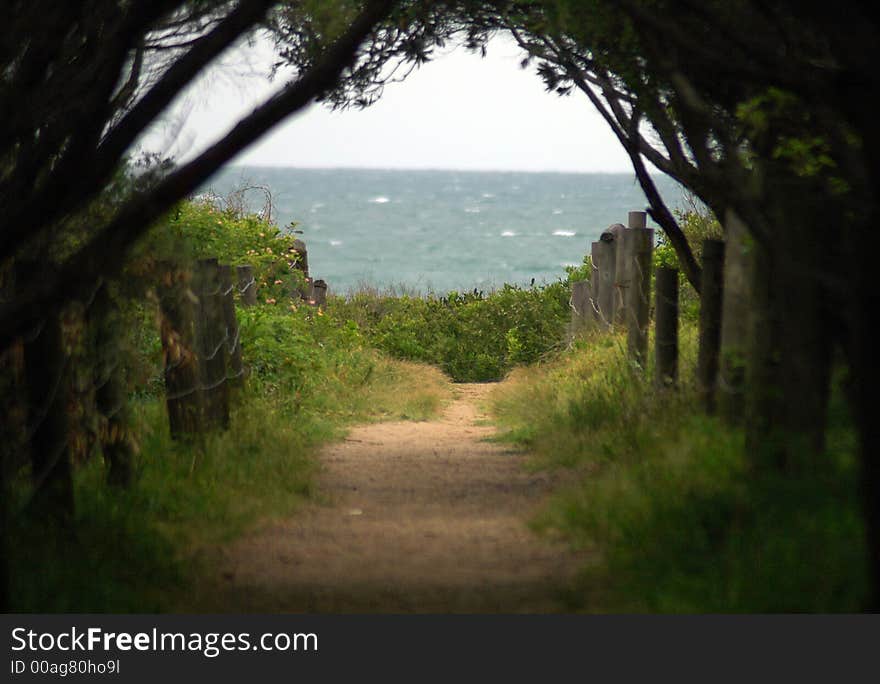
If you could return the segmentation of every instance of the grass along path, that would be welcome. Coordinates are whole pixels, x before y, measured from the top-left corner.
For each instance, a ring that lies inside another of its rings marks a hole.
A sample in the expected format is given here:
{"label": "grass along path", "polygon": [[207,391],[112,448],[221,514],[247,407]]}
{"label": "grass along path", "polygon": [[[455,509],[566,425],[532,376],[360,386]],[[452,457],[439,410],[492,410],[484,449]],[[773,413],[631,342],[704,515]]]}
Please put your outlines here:
{"label": "grass along path", "polygon": [[561,598],[585,559],[563,544],[536,536],[526,524],[557,483],[553,474],[528,472],[524,467],[526,454],[485,439],[495,434],[480,406],[492,386],[480,384],[455,385],[455,397],[439,418],[431,421],[378,423],[353,428],[345,440],[326,446],[320,454],[319,501],[288,519],[268,523],[219,551],[212,572],[185,610],[248,612],[548,612],[567,609]]}

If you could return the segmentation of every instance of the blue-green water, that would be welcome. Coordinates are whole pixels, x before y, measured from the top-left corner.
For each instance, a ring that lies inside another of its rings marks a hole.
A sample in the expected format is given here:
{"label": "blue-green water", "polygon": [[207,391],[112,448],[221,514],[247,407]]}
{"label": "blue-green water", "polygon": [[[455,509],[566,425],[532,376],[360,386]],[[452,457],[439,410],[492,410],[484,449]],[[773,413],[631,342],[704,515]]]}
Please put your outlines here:
{"label": "blue-green water", "polygon": [[[419,292],[495,288],[503,283],[520,284],[550,282],[564,275],[564,265],[579,264],[601,232],[612,223],[626,223],[627,211],[645,209],[646,200],[632,174],[583,174],[500,172],[425,171],[227,167],[208,186],[222,196],[243,183],[267,185],[271,190],[276,220],[280,227],[296,221],[309,250],[310,274],[327,281],[332,291],[342,293],[366,283],[377,286],[404,285]],[[667,177],[657,177],[658,189],[671,206],[679,205],[682,191]],[[249,193],[253,207],[263,206],[259,192]]]}

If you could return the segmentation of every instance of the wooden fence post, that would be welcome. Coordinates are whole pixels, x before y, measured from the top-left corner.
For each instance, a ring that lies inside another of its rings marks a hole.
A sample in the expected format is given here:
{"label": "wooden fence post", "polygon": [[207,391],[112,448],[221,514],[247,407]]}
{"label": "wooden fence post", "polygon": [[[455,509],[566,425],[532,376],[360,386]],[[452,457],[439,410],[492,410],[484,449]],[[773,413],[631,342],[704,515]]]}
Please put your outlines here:
{"label": "wooden fence post", "polygon": [[234,286],[232,276],[232,267],[228,265],[219,265],[219,277],[225,326],[226,327],[228,364],[227,375],[230,385],[236,387],[243,385],[243,369],[240,342],[240,334],[236,315],[233,292]]}
{"label": "wooden fence post", "polygon": [[702,258],[702,269],[699,328],[699,346],[697,364],[697,388],[702,402],[707,413],[714,414],[716,407],[716,389],[718,376],[722,318],[722,295],[724,279],[724,264],[725,244],[722,240],[707,239],[703,241]]}
{"label": "wooden fence post", "polygon": [[[650,322],[650,293],[654,231],[645,227],[646,223],[646,212],[629,212],[629,228],[622,233],[623,237],[622,243],[618,247],[618,255],[623,254],[623,281],[618,270],[618,281],[623,289],[623,298],[627,331],[627,347],[629,357],[644,369],[647,355],[648,330]],[[618,269],[622,261],[618,257]]]}
{"label": "wooden fence post", "polygon": [[314,305],[318,307],[326,307],[326,301],[327,285],[325,281],[321,279],[313,280],[313,295]]}
{"label": "wooden fence post", "polygon": [[722,300],[722,314],[717,399],[719,414],[730,424],[739,424],[745,415],[745,397],[746,367],[751,342],[752,296],[754,276],[754,250],[745,224],[731,209],[725,214],[725,230],[726,238]]}
{"label": "wooden fence post", "polygon": [[28,425],[31,431],[30,446],[33,482],[35,489],[33,503],[35,510],[59,521],[69,521],[75,511],[68,437],[68,420],[66,406],[66,377],[61,325],[58,314],[52,313],[44,319],[42,326],[25,338],[24,351],[25,373],[28,390]]}
{"label": "wooden fence post", "polygon": [[257,304],[257,289],[254,274],[253,266],[249,265],[240,265],[236,267],[237,274],[238,288],[240,295],[240,304],[245,307]]}
{"label": "wooden fence post", "polygon": [[577,281],[572,283],[571,306],[571,319],[569,327],[569,334],[571,337],[591,327],[595,319],[593,315],[591,299],[590,295],[591,285],[591,281]]}
{"label": "wooden fence post", "polygon": [[190,287],[191,274],[168,262],[159,262],[159,297],[161,316],[161,328],[160,332],[164,357],[164,375],[170,434],[173,439],[182,439],[194,436],[202,431],[203,406],[199,371],[196,324],[196,309],[194,295]]}
{"label": "wooden fence post", "polygon": [[294,269],[301,272],[305,280],[305,285],[301,287],[297,287],[290,295],[298,297],[310,303],[314,298],[314,292],[312,279],[309,274],[308,252],[305,242],[299,239],[295,239],[293,246],[297,256],[297,260],[294,265]]}
{"label": "wooden fence post", "polygon": [[[68,445],[67,380],[66,363],[60,314],[49,312],[37,327],[23,336],[23,356],[28,412],[26,431],[31,435],[28,443],[32,468],[32,479],[35,490],[32,502],[36,512],[62,523],[69,522],[74,514],[74,499],[70,450]],[[48,268],[43,262],[22,261],[16,264],[16,282],[26,282],[26,274],[32,278],[35,272]]]}
{"label": "wooden fence post", "polygon": [[229,387],[227,381],[227,328],[223,308],[223,292],[220,280],[218,260],[215,258],[199,259],[196,271],[197,295],[199,300],[198,315],[199,365],[203,402],[205,426],[210,429],[226,429],[229,424]]}
{"label": "wooden fence post", "polygon": [[293,247],[298,256],[294,267],[302,272],[305,277],[309,279],[309,271],[308,252],[307,247],[304,241],[300,239],[294,239]]}
{"label": "wooden fence post", "polygon": [[647,213],[644,211],[629,211],[628,216],[627,229],[647,229]]}
{"label": "wooden fence post", "polygon": [[598,242],[593,243],[591,256],[593,265],[593,272],[591,276],[592,290],[592,304],[599,324],[605,327],[610,327],[614,321],[616,254],[620,233],[623,229],[622,225],[616,224],[602,233]]}
{"label": "wooden fence post", "polygon": [[655,341],[655,385],[661,388],[673,386],[677,383],[678,369],[678,321],[679,273],[677,268],[661,267],[656,270]]}

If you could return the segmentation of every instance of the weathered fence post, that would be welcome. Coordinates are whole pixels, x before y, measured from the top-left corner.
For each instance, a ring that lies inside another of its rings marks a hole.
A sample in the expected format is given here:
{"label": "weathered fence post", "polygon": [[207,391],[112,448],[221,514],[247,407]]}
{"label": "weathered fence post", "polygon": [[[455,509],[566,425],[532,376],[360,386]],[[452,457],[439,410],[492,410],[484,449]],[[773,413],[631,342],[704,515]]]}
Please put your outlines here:
{"label": "weathered fence post", "polygon": [[735,424],[741,421],[745,412],[745,395],[746,365],[751,341],[752,293],[754,255],[750,237],[744,223],[731,209],[725,214],[725,250],[722,301],[722,314],[717,397],[719,414],[728,422]]}
{"label": "weathered fence post", "polygon": [[699,334],[699,346],[697,364],[697,389],[705,409],[710,414],[714,413],[716,408],[716,389],[719,366],[719,353],[721,338],[722,314],[722,297],[724,278],[725,243],[721,240],[707,239],[703,241],[702,256],[702,273],[700,303]]}
{"label": "weathered fence post", "polygon": [[249,265],[240,265],[236,267],[238,285],[238,289],[240,294],[240,302],[242,306],[249,306],[256,305],[257,301],[257,289],[254,274],[253,266]]}
{"label": "weathered fence post", "polygon": [[661,267],[656,270],[655,341],[655,384],[659,387],[664,388],[676,385],[678,373],[678,319],[679,273],[677,268]]}
{"label": "weathered fence post", "polygon": [[226,328],[228,365],[227,376],[231,386],[235,387],[243,385],[243,369],[240,342],[240,334],[236,315],[233,292],[234,286],[232,276],[232,267],[228,265],[219,265],[219,274],[224,320]]}
{"label": "weathered fence post", "polygon": [[161,316],[161,339],[164,357],[164,376],[170,433],[173,439],[188,438],[200,433],[203,412],[197,344],[195,299],[190,287],[190,274],[169,262],[159,262],[159,297]]}
{"label": "weathered fence post", "polygon": [[599,242],[593,242],[591,255],[593,266],[593,272],[591,276],[592,290],[592,304],[597,318],[600,324],[605,327],[610,327],[614,321],[616,253],[620,233],[623,229],[622,224],[615,224],[601,234]]}
{"label": "weathered fence post", "polygon": [[[60,314],[50,312],[35,328],[24,335],[23,354],[28,411],[27,426],[34,490],[33,505],[36,512],[60,522],[68,522],[74,514],[74,499],[69,447],[68,443],[67,382],[66,363]],[[26,273],[32,277],[35,272],[47,268],[42,262],[17,262],[17,282],[24,282]]]}
{"label": "weathered fence post", "polygon": [[223,308],[223,292],[220,280],[219,266],[216,258],[198,260],[196,272],[197,294],[199,301],[198,313],[199,367],[203,400],[204,420],[206,428],[225,429],[229,426],[229,387],[227,383],[227,351],[228,333]]}
{"label": "weathered fence post", "polygon": [[305,286],[297,287],[290,295],[296,296],[308,302],[314,299],[313,283],[309,274],[308,253],[306,245],[301,239],[295,239],[293,247],[297,254],[297,260],[294,265],[295,269],[301,272],[305,280]]}
{"label": "weathered fence post", "polygon": [[326,307],[326,301],[327,285],[325,281],[321,279],[313,280],[313,295],[314,305],[320,307]]}
{"label": "weathered fence post", "polygon": [[627,229],[647,229],[647,213],[644,211],[629,211],[628,216]]}
{"label": "weathered fence post", "polygon": [[308,279],[309,273],[308,252],[307,247],[304,241],[300,239],[294,239],[293,247],[297,254],[297,260],[294,266],[297,270],[302,271],[304,276]]}
{"label": "weathered fence post", "polygon": [[577,281],[572,283],[571,305],[572,311],[571,320],[569,328],[569,335],[573,336],[581,332],[591,326],[595,319],[593,314],[590,294],[591,286],[591,281]]}
{"label": "weathered fence post", "polygon": [[626,230],[624,224],[617,223],[610,226],[600,235],[600,242],[605,243],[609,246],[599,251],[600,264],[605,263],[604,274],[601,275],[599,308],[605,321],[608,326],[625,323],[625,312],[623,298],[625,289],[619,279],[625,270],[623,263],[623,235]]}
{"label": "weathered fence post", "polygon": [[[618,280],[622,285],[627,331],[627,345],[629,357],[644,368],[647,355],[648,330],[650,321],[650,290],[654,231],[645,227],[646,223],[646,212],[629,212],[629,229],[623,231],[623,241],[618,247],[618,256],[622,251],[624,258],[624,278],[622,282],[618,272]],[[620,259],[618,259],[618,270],[620,267]]]}

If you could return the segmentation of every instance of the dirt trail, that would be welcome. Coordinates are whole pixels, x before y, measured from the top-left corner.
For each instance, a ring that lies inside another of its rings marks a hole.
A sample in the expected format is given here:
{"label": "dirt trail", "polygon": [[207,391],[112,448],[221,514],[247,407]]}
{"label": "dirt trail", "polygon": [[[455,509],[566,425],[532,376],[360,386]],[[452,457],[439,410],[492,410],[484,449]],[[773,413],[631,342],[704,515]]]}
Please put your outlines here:
{"label": "dirt trail", "polygon": [[491,385],[456,384],[456,397],[437,421],[370,424],[352,429],[346,439],[323,449],[318,486],[324,502],[310,505],[290,519],[266,525],[224,549],[208,600],[214,610],[276,612],[542,612],[564,610],[560,593],[584,562],[563,545],[536,536],[527,526],[527,520],[555,483],[547,473],[528,473],[522,468],[524,455],[503,445],[481,441],[495,432],[484,424],[480,406]]}

